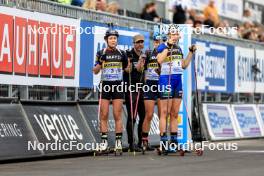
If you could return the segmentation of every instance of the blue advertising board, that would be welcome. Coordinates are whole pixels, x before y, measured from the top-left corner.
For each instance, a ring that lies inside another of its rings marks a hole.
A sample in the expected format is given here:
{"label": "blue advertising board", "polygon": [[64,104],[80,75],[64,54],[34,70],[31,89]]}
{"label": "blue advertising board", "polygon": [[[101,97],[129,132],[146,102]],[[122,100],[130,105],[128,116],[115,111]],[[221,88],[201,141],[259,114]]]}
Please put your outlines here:
{"label": "blue advertising board", "polygon": [[[192,64],[193,80],[195,79],[194,74],[194,63],[195,63],[197,76],[198,86],[198,90],[216,92],[227,92],[229,93],[234,92],[234,46],[217,43],[210,42],[196,39],[192,39],[192,43],[197,45],[197,50],[195,56],[195,62]],[[195,85],[195,81],[192,81],[193,91]]]}
{"label": "blue advertising board", "polygon": [[[93,22],[82,20],[81,25],[82,32],[81,30],[80,62],[80,81],[79,85],[83,88],[92,88],[99,83],[100,79],[100,75],[93,75],[92,69],[95,62],[95,58],[96,52],[106,47],[106,44],[104,40],[104,36],[105,32],[108,28],[107,24]],[[118,48],[124,50],[132,48],[133,41],[132,40],[133,36],[137,34],[142,34],[145,38],[145,49],[149,49],[150,44],[149,43],[149,32],[144,31],[142,30],[138,30],[134,28],[133,29],[122,27],[114,27],[114,29],[118,30],[120,36],[118,40]]]}
{"label": "blue advertising board", "polygon": [[234,105],[232,106],[234,114],[234,115],[241,137],[258,137],[262,136],[263,129],[260,128],[262,128],[260,122],[257,117],[256,110],[254,105]]}
{"label": "blue advertising board", "polygon": [[225,104],[203,104],[203,109],[205,117],[206,124],[210,135],[211,139],[215,140],[220,139],[226,139],[235,138],[239,137],[238,134],[235,124],[235,123],[232,117],[232,113],[230,109],[230,106]]}

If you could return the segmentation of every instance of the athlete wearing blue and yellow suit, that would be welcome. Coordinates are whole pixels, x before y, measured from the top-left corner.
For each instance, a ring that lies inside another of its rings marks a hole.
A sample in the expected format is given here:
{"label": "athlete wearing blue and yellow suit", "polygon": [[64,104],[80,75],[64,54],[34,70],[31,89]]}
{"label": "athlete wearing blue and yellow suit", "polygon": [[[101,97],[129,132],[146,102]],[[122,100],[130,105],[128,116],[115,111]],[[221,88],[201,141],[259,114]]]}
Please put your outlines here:
{"label": "athlete wearing blue and yellow suit", "polygon": [[[159,81],[159,85],[161,90],[160,95],[160,124],[159,122],[161,142],[165,142],[168,141],[167,135],[166,124],[169,115],[170,125],[169,129],[170,131],[170,142],[177,144],[177,139],[178,123],[177,119],[182,97],[182,77],[183,69],[187,68],[192,60],[193,54],[197,48],[193,45],[189,48],[189,52],[185,60],[183,57],[182,49],[178,46],[178,42],[180,38],[180,34],[178,30],[178,25],[171,25],[167,36],[168,38],[167,42],[159,45],[157,50],[159,54],[157,56],[157,60],[161,67],[161,72]],[[164,152],[164,148],[160,149]]]}
{"label": "athlete wearing blue and yellow suit", "polygon": [[[161,65],[161,71],[160,75],[159,84],[161,92],[160,93],[160,97],[161,99],[172,98],[182,98],[182,75],[183,71],[182,64],[183,54],[181,48],[175,44],[170,44],[168,43],[166,44],[169,49],[167,55],[167,56],[164,60]],[[158,49],[158,53],[159,52],[161,51],[163,46],[161,44]],[[168,86],[170,86],[170,91],[169,93]]]}

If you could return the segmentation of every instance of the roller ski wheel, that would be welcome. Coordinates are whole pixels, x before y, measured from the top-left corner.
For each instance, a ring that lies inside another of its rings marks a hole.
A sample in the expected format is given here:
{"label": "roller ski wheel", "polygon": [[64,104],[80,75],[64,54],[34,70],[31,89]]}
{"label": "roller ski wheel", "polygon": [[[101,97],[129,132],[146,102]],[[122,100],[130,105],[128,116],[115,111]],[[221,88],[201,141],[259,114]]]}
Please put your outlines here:
{"label": "roller ski wheel", "polygon": [[120,155],[120,157],[123,153],[122,148],[122,144],[121,140],[116,140],[115,145],[114,151],[114,155],[116,156]]}
{"label": "roller ski wheel", "polygon": [[120,156],[124,155],[123,154],[123,153],[122,149],[117,149],[119,150],[114,150],[114,155],[117,156],[119,155]]}
{"label": "roller ski wheel", "polygon": [[106,150],[102,150],[94,151],[94,156],[106,156],[104,155],[108,156],[110,152],[110,150],[108,147]]}
{"label": "roller ski wheel", "polygon": [[107,155],[109,154],[110,150],[109,146],[108,148],[108,144],[107,140],[103,140],[99,147],[95,150],[94,155],[94,156]]}
{"label": "roller ski wheel", "polygon": [[157,148],[157,153],[159,156],[164,155],[164,156],[168,155],[168,151],[164,150],[162,150],[159,148]]}
{"label": "roller ski wheel", "polygon": [[146,146],[143,146],[142,149],[142,153],[144,156],[147,149]]}
{"label": "roller ski wheel", "polygon": [[143,141],[142,149],[142,153],[144,156],[148,148],[148,141]]}
{"label": "roller ski wheel", "polygon": [[185,155],[185,151],[181,149],[179,150],[178,151],[180,156],[184,156]]}
{"label": "roller ski wheel", "polygon": [[203,154],[203,150],[202,149],[199,149],[195,150],[196,155],[198,156],[202,156]]}

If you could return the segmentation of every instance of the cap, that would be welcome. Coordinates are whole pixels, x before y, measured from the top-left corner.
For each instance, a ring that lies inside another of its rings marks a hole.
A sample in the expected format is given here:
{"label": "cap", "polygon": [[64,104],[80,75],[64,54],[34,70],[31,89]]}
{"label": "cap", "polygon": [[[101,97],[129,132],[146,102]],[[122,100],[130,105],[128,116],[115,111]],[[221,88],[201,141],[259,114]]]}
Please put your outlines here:
{"label": "cap", "polygon": [[133,41],[134,43],[139,41],[142,40],[144,41],[144,36],[139,34],[137,36],[136,34],[133,38]]}

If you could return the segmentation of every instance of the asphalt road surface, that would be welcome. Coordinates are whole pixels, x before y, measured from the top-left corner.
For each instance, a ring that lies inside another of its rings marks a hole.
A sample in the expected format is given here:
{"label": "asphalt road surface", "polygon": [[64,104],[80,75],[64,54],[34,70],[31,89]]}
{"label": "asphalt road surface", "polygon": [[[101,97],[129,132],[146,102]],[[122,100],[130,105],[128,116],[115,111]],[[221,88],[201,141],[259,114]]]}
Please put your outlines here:
{"label": "asphalt road surface", "polygon": [[89,176],[120,176],[124,175],[133,176],[148,176],[146,175],[155,176],[177,175],[204,176],[264,176],[264,139],[259,139],[257,140],[229,141],[224,143],[238,143],[238,151],[215,151],[206,150],[203,156],[198,157],[191,154],[187,154],[183,157],[177,156],[159,156],[154,152],[148,152],[145,156],[138,152],[135,157],[133,154],[125,153],[121,156],[115,157],[114,155],[106,156],[89,156],[72,158],[25,162],[4,164],[0,164],[0,175],[3,176]]}

